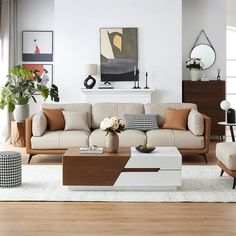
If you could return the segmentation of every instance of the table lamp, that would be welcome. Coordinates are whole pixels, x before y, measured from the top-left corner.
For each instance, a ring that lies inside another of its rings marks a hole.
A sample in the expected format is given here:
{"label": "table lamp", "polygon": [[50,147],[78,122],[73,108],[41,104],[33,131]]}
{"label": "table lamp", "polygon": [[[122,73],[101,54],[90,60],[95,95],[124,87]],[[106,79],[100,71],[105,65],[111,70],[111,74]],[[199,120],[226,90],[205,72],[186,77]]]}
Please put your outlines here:
{"label": "table lamp", "polygon": [[226,100],[223,100],[220,104],[221,109],[226,111],[227,115],[227,123],[235,123],[235,110],[231,108],[230,107],[230,102]]}
{"label": "table lamp", "polygon": [[97,64],[86,64],[84,70],[84,74],[89,76],[84,80],[84,85],[87,89],[91,89],[95,86],[96,82],[95,78],[92,77],[92,75],[97,75]]}

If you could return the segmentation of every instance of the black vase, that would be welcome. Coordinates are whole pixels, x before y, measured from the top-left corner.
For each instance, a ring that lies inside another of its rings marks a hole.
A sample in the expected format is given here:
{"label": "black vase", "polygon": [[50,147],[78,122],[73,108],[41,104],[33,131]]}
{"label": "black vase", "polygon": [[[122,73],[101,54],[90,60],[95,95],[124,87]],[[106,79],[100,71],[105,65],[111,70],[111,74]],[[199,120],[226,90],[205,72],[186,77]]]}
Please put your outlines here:
{"label": "black vase", "polygon": [[227,111],[227,123],[235,123],[235,110],[231,108],[230,107]]}
{"label": "black vase", "polygon": [[93,78],[90,74],[84,81],[84,85],[87,89],[91,89],[95,86],[96,82],[95,78]]}

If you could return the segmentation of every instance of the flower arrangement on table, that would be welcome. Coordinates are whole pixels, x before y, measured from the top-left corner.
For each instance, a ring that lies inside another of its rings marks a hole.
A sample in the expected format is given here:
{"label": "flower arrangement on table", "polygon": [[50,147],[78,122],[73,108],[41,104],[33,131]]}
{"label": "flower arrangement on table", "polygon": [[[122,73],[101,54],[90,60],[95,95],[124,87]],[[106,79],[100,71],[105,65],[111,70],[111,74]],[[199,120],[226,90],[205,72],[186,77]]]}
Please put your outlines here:
{"label": "flower arrangement on table", "polygon": [[109,118],[106,118],[102,121],[100,125],[100,129],[107,132],[106,135],[108,135],[110,133],[120,133],[125,130],[125,122],[121,119],[117,117],[113,117]]}
{"label": "flower arrangement on table", "polygon": [[118,152],[119,148],[119,138],[117,133],[120,133],[125,130],[125,122],[121,119],[117,117],[113,117],[109,118],[106,118],[101,122],[100,127],[101,130],[106,131],[106,144],[107,152],[114,153]]}
{"label": "flower arrangement on table", "polygon": [[201,60],[200,58],[190,58],[185,62],[186,64],[186,68],[191,69],[189,70],[194,69],[199,69],[199,70],[203,69],[204,65],[204,64]]}

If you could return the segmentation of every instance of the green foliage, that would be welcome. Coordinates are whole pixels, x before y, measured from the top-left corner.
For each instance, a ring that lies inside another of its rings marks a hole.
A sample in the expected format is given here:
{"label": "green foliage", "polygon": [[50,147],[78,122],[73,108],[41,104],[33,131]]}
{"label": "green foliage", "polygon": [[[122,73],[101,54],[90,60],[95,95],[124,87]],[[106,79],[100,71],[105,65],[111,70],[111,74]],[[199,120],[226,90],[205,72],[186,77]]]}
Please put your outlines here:
{"label": "green foliage", "polygon": [[52,101],[59,102],[59,97],[58,90],[57,86],[53,84],[50,89],[46,86],[41,84],[42,80],[38,73],[38,69],[33,72],[29,70],[23,68],[19,65],[14,67],[10,69],[10,75],[7,76],[7,80],[6,85],[2,87],[0,97],[0,109],[4,109],[5,106],[7,106],[9,111],[13,112],[15,108],[15,105],[24,105],[29,103],[31,99],[36,103],[37,102],[34,96],[37,93],[41,95],[45,101],[49,95]]}

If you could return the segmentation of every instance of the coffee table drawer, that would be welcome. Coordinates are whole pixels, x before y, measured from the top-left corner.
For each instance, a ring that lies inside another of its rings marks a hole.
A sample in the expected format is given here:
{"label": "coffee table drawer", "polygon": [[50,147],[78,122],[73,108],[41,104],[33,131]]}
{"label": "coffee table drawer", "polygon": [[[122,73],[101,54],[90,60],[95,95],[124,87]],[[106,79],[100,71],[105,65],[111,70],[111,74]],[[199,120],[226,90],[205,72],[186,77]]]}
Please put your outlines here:
{"label": "coffee table drawer", "polygon": [[182,158],[180,157],[150,157],[143,155],[144,156],[135,157],[131,157],[128,161],[125,167],[126,168],[156,168],[172,170],[177,170],[182,168]]}
{"label": "coffee table drawer", "polygon": [[145,186],[154,187],[161,186],[159,187],[166,186],[181,186],[181,171],[177,170],[175,171],[161,171],[161,170],[157,172],[122,172],[115,183],[114,186]]}

